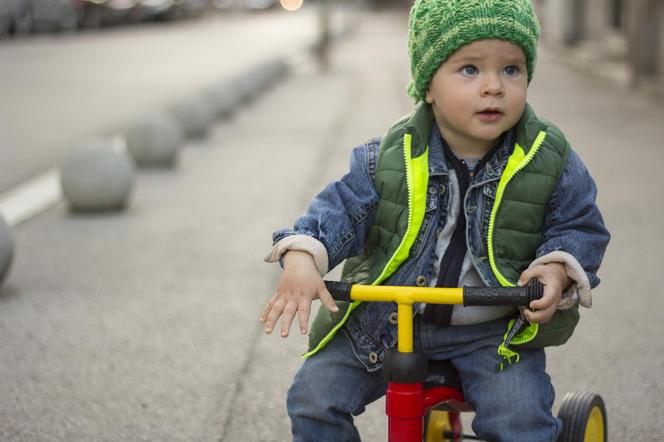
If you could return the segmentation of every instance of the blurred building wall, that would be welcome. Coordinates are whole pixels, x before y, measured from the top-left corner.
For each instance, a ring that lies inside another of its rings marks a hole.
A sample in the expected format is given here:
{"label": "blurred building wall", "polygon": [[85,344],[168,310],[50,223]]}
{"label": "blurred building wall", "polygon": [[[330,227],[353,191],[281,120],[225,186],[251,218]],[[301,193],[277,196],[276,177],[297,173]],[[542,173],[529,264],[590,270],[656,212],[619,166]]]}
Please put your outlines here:
{"label": "blurred building wall", "polygon": [[582,53],[587,62],[608,63],[623,63],[629,81],[633,86],[656,85],[664,92],[664,0],[533,0],[542,24],[542,40],[549,44]]}

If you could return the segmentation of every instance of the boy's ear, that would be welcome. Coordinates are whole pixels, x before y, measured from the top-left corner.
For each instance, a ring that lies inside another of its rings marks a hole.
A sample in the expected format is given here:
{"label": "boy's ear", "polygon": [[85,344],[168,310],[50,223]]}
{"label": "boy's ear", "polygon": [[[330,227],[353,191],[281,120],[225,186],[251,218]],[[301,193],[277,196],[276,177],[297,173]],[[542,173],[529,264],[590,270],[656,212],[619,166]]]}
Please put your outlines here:
{"label": "boy's ear", "polygon": [[429,104],[433,104],[433,96],[432,96],[430,88],[427,88],[426,96],[425,97],[425,101]]}

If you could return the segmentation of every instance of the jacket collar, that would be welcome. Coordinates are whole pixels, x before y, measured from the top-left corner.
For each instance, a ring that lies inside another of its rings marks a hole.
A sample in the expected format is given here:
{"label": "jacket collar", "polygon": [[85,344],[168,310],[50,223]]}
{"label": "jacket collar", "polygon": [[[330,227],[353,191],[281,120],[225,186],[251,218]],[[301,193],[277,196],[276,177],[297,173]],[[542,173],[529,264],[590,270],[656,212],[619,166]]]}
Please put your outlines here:
{"label": "jacket collar", "polygon": [[[448,174],[448,169],[445,163],[442,144],[444,141],[434,121],[431,105],[425,102],[420,102],[406,120],[404,124],[405,129],[411,134],[413,154],[415,156],[424,151],[427,146],[424,141],[428,139],[429,155],[429,171],[431,176]],[[513,151],[515,142],[520,144],[527,153],[539,132],[546,129],[546,124],[538,119],[530,105],[526,103],[524,112],[514,128],[508,130],[503,140],[502,145],[495,154],[488,162],[477,177],[479,179],[490,179],[500,177],[509,157]]]}
{"label": "jacket collar", "polygon": [[[476,179],[482,180],[487,179],[498,178],[501,174],[514,147],[514,139],[515,129],[509,129],[502,138],[500,147],[493,149],[489,153],[491,156],[482,168],[480,169]],[[429,176],[448,175],[448,168],[444,153],[446,149],[450,149],[442,136],[436,124],[432,124],[430,131],[429,144]]]}

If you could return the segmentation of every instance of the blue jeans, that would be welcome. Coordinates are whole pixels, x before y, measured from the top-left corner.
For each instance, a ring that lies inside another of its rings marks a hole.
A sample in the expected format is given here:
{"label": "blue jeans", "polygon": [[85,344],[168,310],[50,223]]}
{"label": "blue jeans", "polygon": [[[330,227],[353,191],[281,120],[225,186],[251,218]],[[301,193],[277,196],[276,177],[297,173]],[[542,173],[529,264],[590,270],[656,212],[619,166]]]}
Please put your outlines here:
{"label": "blue jeans", "polygon": [[[545,350],[520,350],[521,360],[500,373],[496,369],[498,358],[496,351],[506,327],[506,321],[501,320],[470,326],[458,326],[441,329],[435,325],[424,321],[417,314],[414,324],[414,345],[426,352],[430,359],[451,360],[460,373],[466,401],[476,412],[472,428],[478,436],[489,441],[523,441],[528,442],[555,441],[563,426],[551,413],[554,398],[554,390],[549,377],[545,372]],[[305,361],[297,373],[288,394],[288,411],[292,423],[293,441],[359,441],[360,437],[353,423],[353,417],[362,413],[367,405],[384,395],[387,385],[379,372],[368,373],[355,356],[350,339],[345,333],[338,333],[325,349]]]}

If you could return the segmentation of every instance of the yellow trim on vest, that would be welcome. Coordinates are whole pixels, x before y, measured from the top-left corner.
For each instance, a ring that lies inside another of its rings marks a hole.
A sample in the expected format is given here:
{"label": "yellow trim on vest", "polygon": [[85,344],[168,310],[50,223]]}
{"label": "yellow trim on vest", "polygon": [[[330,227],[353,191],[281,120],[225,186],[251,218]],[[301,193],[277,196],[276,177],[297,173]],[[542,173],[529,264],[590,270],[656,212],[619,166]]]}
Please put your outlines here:
{"label": "yellow trim on vest", "polygon": [[[408,258],[410,249],[414,243],[423,221],[426,210],[426,200],[428,180],[428,148],[418,157],[412,158],[412,134],[405,133],[403,143],[404,159],[405,163],[408,197],[408,223],[406,232],[396,250],[379,275],[370,285],[378,285],[386,279]],[[353,301],[341,321],[321,340],[315,348],[304,354],[302,358],[307,358],[315,354],[327,345],[345,323],[354,309],[358,307],[361,301]]]}
{"label": "yellow trim on vest", "polygon": [[338,331],[345,323],[352,312],[362,301],[353,301],[350,305],[341,321],[338,322],[335,326],[318,344],[315,348],[303,354],[302,357],[306,359],[315,354],[322,349],[331,341]]}
{"label": "yellow trim on vest", "polygon": [[393,255],[383,269],[381,273],[371,285],[377,285],[381,283],[391,275],[408,257],[410,249],[414,243],[424,219],[426,208],[426,199],[428,180],[428,146],[423,154],[416,158],[412,157],[412,135],[407,132],[404,136],[404,156],[408,196],[408,222],[407,229],[399,245]]}
{"label": "yellow trim on vest", "polygon": [[[522,147],[516,142],[514,151],[510,157],[504,170],[497,188],[495,201],[490,217],[487,238],[487,250],[490,266],[494,275],[502,286],[513,286],[516,284],[511,282],[500,273],[496,263],[493,246],[493,237],[496,217],[507,185],[516,174],[528,165],[543,143],[546,137],[546,131],[540,131],[533,143],[527,155]],[[539,324],[530,324],[512,339],[511,344],[517,345],[529,342],[535,338],[539,330]],[[506,359],[511,364],[514,357],[518,363],[518,353],[508,350],[504,340],[499,348],[498,353]],[[513,319],[508,326],[508,331],[505,335],[506,337],[514,324]]]}
{"label": "yellow trim on vest", "polygon": [[510,157],[504,170],[497,188],[495,200],[490,217],[487,238],[487,250],[490,266],[495,276],[502,286],[514,286],[515,284],[507,280],[500,272],[497,266],[494,253],[493,242],[493,238],[496,216],[502,201],[503,195],[508,184],[515,175],[521,170],[527,166],[541,146],[546,136],[546,132],[540,131],[527,155],[522,147],[516,142],[514,151]]}

